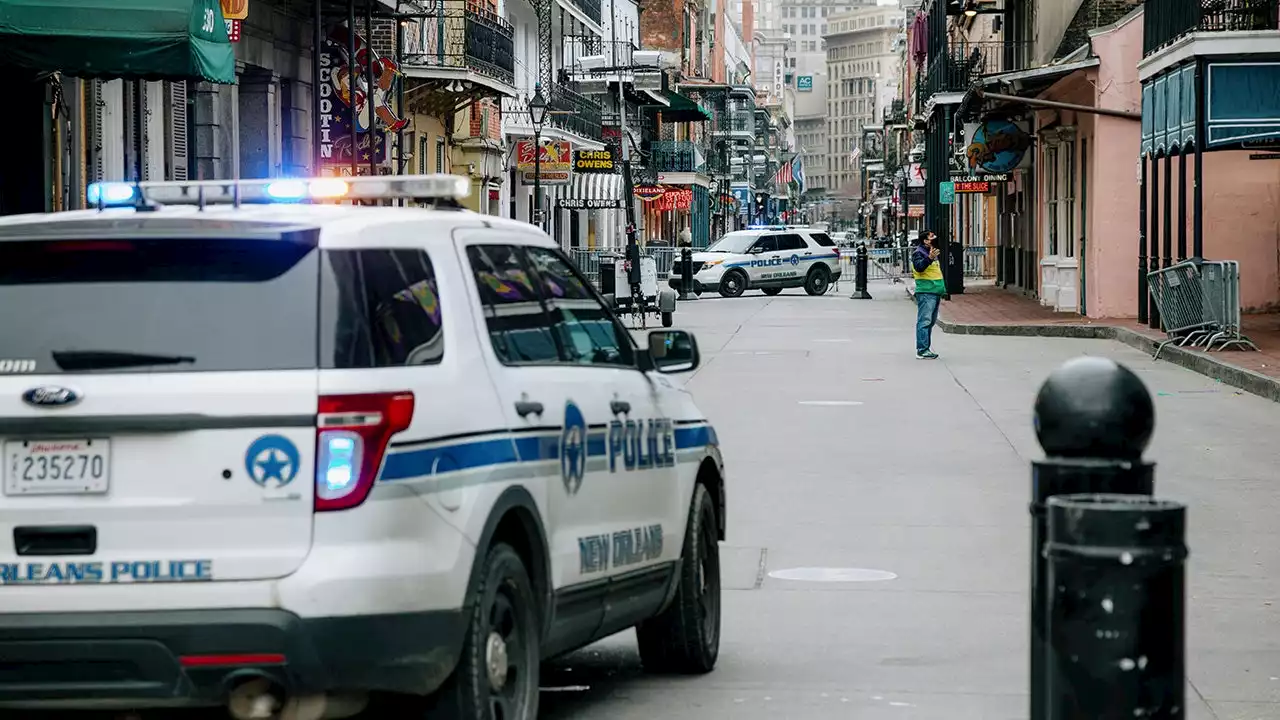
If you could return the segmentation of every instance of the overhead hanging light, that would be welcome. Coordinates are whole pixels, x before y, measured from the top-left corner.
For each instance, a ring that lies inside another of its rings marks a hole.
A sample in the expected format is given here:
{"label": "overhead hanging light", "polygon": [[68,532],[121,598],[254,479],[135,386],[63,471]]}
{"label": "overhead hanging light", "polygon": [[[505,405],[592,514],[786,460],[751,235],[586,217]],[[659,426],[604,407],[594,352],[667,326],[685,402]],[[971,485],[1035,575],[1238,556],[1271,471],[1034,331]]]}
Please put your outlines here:
{"label": "overhead hanging light", "polygon": [[975,17],[978,13],[977,4],[971,0],[965,4],[963,12],[966,17],[971,18]]}

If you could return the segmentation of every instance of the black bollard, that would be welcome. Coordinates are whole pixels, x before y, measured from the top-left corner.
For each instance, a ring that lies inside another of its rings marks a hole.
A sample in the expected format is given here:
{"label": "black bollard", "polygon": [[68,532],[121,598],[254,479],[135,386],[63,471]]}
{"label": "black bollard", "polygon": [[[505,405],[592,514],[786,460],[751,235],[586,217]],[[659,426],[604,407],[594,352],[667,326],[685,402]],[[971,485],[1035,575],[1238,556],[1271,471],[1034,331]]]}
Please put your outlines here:
{"label": "black bollard", "polygon": [[679,293],[677,300],[693,300],[697,298],[693,293],[693,272],[692,249],[687,247],[681,250],[681,255]]}
{"label": "black bollard", "polygon": [[1059,495],[1094,494],[1152,495],[1154,488],[1154,465],[1141,459],[1154,431],[1154,409],[1150,394],[1135,373],[1109,359],[1098,357],[1082,357],[1067,362],[1051,374],[1037,394],[1034,411],[1035,432],[1047,458],[1032,463],[1032,527],[1030,607],[1030,720],[1046,719],[1047,623],[1046,562],[1042,552],[1047,535],[1045,509],[1048,498]]}
{"label": "black bollard", "polygon": [[1049,593],[1048,720],[1116,720],[1133,718],[1179,720],[1185,718],[1185,507],[1177,503],[1130,495],[1076,495],[1051,498],[1048,504],[1049,541],[1047,545]]}
{"label": "black bollard", "polygon": [[868,290],[868,269],[869,255],[865,244],[859,244],[855,253],[855,292],[849,297],[852,299],[873,299]]}

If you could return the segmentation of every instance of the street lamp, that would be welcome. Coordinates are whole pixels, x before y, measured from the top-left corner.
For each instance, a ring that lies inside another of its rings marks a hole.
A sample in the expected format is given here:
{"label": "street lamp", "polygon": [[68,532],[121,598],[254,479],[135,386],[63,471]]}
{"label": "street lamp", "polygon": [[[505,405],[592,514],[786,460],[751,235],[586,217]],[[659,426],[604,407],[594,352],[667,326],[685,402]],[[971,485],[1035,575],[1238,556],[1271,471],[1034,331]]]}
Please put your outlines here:
{"label": "street lamp", "polygon": [[535,93],[529,104],[529,113],[534,133],[535,149],[534,205],[535,211],[534,223],[542,228],[542,208],[540,166],[541,150],[540,133],[547,116],[548,104],[542,93],[540,82],[535,87]]}

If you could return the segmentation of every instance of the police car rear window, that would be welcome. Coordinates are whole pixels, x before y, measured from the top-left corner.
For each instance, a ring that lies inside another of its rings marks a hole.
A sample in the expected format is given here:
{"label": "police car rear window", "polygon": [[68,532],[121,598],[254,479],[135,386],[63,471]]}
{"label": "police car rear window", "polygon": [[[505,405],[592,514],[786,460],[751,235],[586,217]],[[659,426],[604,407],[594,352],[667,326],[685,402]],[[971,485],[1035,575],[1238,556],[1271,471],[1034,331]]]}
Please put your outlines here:
{"label": "police car rear window", "polygon": [[23,362],[11,365],[39,375],[82,372],[177,372],[303,369],[317,367],[317,323],[301,320],[315,317],[318,300],[319,254],[312,242],[271,239],[148,238],[142,239],[17,242],[0,242],[0,333],[3,358]]}
{"label": "police car rear window", "polygon": [[825,233],[813,233],[812,236],[817,244],[824,247],[831,247],[835,245],[835,243],[829,235]]}

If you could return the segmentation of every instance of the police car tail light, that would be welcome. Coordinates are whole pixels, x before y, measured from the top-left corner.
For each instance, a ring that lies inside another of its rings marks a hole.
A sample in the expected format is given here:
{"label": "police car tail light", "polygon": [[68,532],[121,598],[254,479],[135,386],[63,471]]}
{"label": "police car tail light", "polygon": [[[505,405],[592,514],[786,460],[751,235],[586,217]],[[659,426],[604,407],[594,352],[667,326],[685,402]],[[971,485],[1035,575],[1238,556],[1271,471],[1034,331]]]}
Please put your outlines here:
{"label": "police car tail light", "polygon": [[340,510],[358,506],[366,499],[373,485],[392,436],[408,428],[412,420],[415,400],[412,392],[321,396],[317,424],[317,447],[315,508],[316,512]]}

